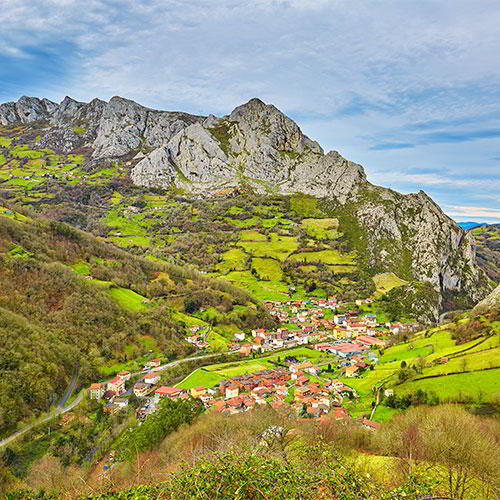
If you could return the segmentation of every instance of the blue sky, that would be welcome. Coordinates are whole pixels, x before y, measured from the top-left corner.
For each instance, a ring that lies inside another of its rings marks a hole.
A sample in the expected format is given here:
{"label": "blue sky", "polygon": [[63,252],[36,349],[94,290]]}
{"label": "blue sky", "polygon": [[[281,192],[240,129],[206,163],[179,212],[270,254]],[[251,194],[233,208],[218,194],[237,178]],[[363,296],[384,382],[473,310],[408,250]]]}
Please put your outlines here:
{"label": "blue sky", "polygon": [[236,106],[255,96],[275,105],[297,121],[303,130],[327,150],[333,149],[364,166],[370,181],[405,192],[426,191],[455,219],[500,222],[500,25],[500,1],[492,0],[218,0],[3,0],[0,16],[0,101],[16,100],[22,95],[34,95],[60,101],[66,94],[80,100],[121,95],[152,107],[206,114],[227,114]]}

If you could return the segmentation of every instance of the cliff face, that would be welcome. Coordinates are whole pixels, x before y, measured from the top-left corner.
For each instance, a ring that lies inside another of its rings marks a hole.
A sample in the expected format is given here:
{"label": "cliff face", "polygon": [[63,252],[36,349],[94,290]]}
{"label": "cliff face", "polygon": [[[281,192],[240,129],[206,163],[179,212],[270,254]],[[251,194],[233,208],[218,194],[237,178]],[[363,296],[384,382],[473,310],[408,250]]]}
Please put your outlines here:
{"label": "cliff face", "polygon": [[476,264],[474,239],[460,228],[424,193],[405,195],[369,184],[362,166],[347,160],[336,152],[324,153],[320,145],[303,134],[297,124],[273,106],[254,99],[236,108],[229,115],[219,118],[214,116],[202,117],[179,112],[156,111],[120,97],[113,97],[108,103],[97,99],[86,104],[67,97],[59,104],[43,99],[22,97],[17,103],[0,104],[0,124],[45,122],[48,126],[38,142],[42,146],[68,151],[83,147],[88,150],[94,163],[110,159],[131,158],[131,177],[134,184],[146,187],[176,188],[195,195],[210,196],[228,188],[239,187],[262,193],[283,194],[303,193],[327,200],[333,213],[343,223],[346,234],[352,231],[359,257],[372,272],[392,271],[408,281],[426,281],[439,293],[439,303],[432,304],[434,317],[450,296],[458,296],[469,304],[484,297],[492,286]]}

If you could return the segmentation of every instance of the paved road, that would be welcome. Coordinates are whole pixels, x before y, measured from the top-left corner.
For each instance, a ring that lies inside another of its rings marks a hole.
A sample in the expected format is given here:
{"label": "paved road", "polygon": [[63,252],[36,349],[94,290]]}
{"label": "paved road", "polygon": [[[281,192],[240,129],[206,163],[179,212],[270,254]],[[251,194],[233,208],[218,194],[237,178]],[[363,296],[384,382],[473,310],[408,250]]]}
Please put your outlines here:
{"label": "paved road", "polygon": [[78,362],[75,368],[75,370],[73,374],[71,383],[70,384],[64,394],[57,406],[58,408],[63,409],[67,403],[71,395],[74,391],[76,387],[77,383],[78,375],[79,371],[80,363]]}
{"label": "paved road", "polygon": [[[0,448],[10,443],[36,426],[47,422],[75,408],[82,400],[84,395],[84,391],[81,391],[77,398],[68,406],[64,406],[75,388],[78,374],[78,370],[76,370],[70,385],[56,409],[50,414],[42,419],[35,422],[11,435],[0,442]],[[154,371],[163,370],[191,360],[209,358],[218,356],[221,354],[209,354],[211,355],[195,356],[174,361],[156,368]],[[132,374],[132,376],[149,373],[150,370],[145,370]]]}
{"label": "paved road", "polygon": [[0,441],[0,448],[5,446],[30,430],[34,427],[47,422],[71,410],[79,404],[82,400],[84,395],[84,391],[81,391],[80,393],[74,401],[66,407],[62,407],[58,406],[51,414],[43,418],[16,432],[4,440]]}

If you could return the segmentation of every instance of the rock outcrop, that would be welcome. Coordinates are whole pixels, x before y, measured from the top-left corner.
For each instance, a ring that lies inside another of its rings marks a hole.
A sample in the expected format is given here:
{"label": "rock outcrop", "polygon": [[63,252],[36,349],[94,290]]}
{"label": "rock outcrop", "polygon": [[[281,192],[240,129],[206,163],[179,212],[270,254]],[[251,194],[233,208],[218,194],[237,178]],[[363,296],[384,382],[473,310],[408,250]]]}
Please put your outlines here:
{"label": "rock outcrop", "polygon": [[482,314],[495,311],[500,311],[500,284],[485,298],[476,305],[473,310],[473,313],[478,314]]}
{"label": "rock outcrop", "polygon": [[[151,187],[155,185],[168,186],[174,184],[187,192],[204,194],[232,186],[249,186],[256,192],[291,194],[300,192],[322,197],[332,196],[343,202],[356,193],[360,184],[367,182],[363,167],[346,160],[335,151],[325,155],[321,147],[302,133],[298,125],[273,106],[254,98],[247,103],[238,107],[228,116],[221,118],[211,117],[178,133],[162,146],[160,152],[154,151],[134,168],[131,175],[135,184]],[[164,168],[167,161],[170,167]],[[160,176],[158,170],[164,172]]]}

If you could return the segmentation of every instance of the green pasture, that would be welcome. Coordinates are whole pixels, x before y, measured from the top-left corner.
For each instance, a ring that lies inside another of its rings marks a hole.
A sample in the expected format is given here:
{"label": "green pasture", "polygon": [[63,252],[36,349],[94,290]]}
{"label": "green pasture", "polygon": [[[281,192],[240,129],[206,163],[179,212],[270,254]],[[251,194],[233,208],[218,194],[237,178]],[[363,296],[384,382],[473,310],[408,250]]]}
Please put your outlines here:
{"label": "green pasture", "polygon": [[142,312],[147,310],[148,308],[147,304],[142,303],[145,299],[144,297],[131,290],[122,288],[114,287],[110,287],[107,292],[120,306],[129,311],[134,312]]}

